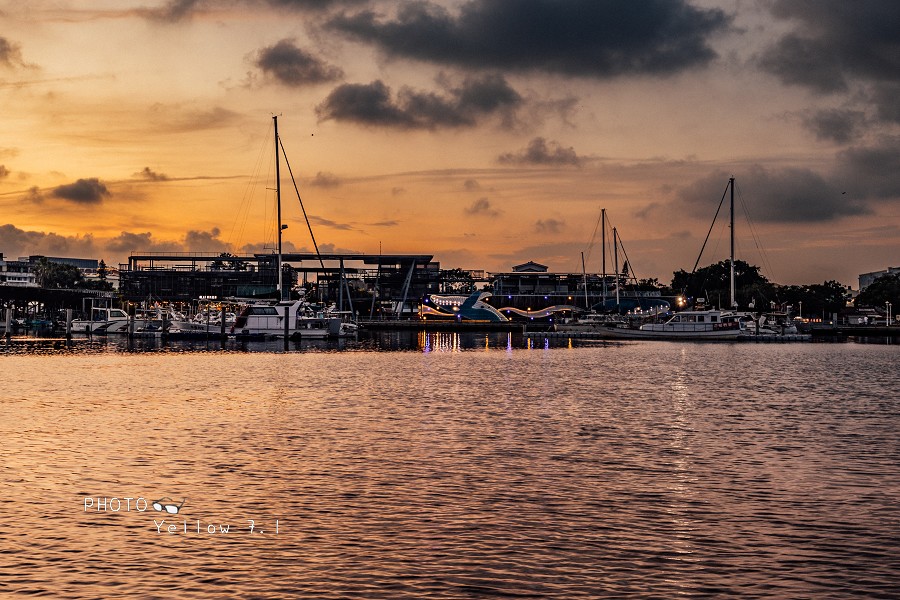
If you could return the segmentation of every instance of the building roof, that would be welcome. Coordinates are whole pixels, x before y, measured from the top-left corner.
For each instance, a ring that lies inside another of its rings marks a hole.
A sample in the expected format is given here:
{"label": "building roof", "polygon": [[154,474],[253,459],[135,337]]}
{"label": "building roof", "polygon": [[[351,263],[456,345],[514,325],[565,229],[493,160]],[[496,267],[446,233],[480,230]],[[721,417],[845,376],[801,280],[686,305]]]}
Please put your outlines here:
{"label": "building roof", "polygon": [[519,265],[512,266],[513,272],[548,272],[548,266],[537,263],[533,261],[529,261]]}

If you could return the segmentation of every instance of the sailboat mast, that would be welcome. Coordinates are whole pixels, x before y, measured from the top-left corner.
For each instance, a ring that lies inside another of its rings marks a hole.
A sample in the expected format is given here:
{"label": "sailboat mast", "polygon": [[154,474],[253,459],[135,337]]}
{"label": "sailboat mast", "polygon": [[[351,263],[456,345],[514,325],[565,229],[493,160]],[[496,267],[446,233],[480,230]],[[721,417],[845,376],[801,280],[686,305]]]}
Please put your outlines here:
{"label": "sailboat mast", "polygon": [[282,224],[281,201],[280,159],[279,154],[279,139],[278,132],[277,115],[273,116],[274,128],[275,160],[276,193],[277,205],[277,257],[276,266],[278,275],[277,286],[280,301],[285,299],[283,281],[282,256],[282,241],[283,229]]}
{"label": "sailboat mast", "polygon": [[735,247],[734,218],[734,184],[735,180],[733,176],[729,179],[730,189],[730,308],[737,308],[736,296],[735,273],[734,261]]}
{"label": "sailboat mast", "polygon": [[590,310],[590,306],[588,296],[588,290],[586,274],[585,260],[584,256],[584,252],[581,252],[581,255],[583,274],[584,291],[586,306],[586,310]]}
{"label": "sailboat mast", "polygon": [[602,269],[602,289],[603,301],[605,304],[607,290],[606,275],[606,249],[605,234],[606,214],[606,210],[604,207],[601,211],[601,218],[602,222],[601,231]]}
{"label": "sailboat mast", "polygon": [[619,291],[620,285],[618,261],[618,248],[617,229],[613,226],[612,233],[613,231],[614,253],[614,262],[616,277],[615,275],[616,287],[616,302],[617,310],[619,309],[620,301],[620,293]]}

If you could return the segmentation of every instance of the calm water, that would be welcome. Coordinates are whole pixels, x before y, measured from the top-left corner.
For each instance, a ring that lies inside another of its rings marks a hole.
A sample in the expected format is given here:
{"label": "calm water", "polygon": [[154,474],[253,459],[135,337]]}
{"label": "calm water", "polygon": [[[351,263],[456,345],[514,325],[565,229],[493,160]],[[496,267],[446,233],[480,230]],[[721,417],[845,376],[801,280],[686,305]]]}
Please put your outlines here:
{"label": "calm water", "polygon": [[[889,598],[900,590],[900,346],[879,344],[704,344],[645,342],[545,348],[502,337],[443,336],[414,341],[414,351],[378,351],[378,347],[403,347],[404,339],[276,353],[257,346],[215,350],[192,346],[149,352],[86,342],[68,350],[39,343],[0,355],[4,375],[0,403],[0,594],[18,592],[68,598],[155,597],[281,597],[340,598],[646,597]],[[145,504],[165,496],[182,505],[178,514],[159,513]]]}

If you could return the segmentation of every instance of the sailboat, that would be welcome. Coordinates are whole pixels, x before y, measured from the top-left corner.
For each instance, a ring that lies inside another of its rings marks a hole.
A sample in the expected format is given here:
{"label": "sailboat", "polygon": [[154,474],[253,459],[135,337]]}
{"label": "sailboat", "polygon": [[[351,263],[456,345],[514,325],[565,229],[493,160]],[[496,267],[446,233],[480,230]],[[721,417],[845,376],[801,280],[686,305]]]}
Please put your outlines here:
{"label": "sailboat", "polygon": [[[595,327],[592,331],[600,336],[608,338],[637,339],[709,340],[737,340],[745,331],[744,321],[732,310],[711,309],[709,310],[687,310],[676,313],[666,321],[661,323],[646,323],[635,328],[619,323],[611,323]],[[735,294],[734,247],[734,177],[729,179],[731,199],[731,245],[730,268],[730,305],[732,309],[737,307]]]}
{"label": "sailboat", "polygon": [[323,312],[316,312],[306,300],[290,300],[289,290],[284,281],[282,244],[283,233],[287,226],[282,223],[280,166],[281,142],[278,132],[278,119],[277,115],[272,117],[274,123],[275,169],[277,209],[277,253],[276,260],[278,301],[274,304],[270,302],[256,302],[245,306],[237,316],[230,330],[233,335],[245,337],[285,337],[297,339],[320,339],[342,336],[341,318],[327,315]]}

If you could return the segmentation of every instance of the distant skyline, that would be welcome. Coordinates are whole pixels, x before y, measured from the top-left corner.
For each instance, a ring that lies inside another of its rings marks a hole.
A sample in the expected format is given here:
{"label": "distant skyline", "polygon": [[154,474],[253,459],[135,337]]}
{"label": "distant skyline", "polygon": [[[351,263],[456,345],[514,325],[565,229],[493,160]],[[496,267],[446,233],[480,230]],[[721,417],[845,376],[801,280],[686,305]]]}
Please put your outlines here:
{"label": "distant skyline", "polygon": [[[624,241],[634,275],[669,283],[673,271],[692,268],[730,176],[737,178],[737,257],[759,267],[771,281],[784,284],[820,283],[829,278],[857,287],[857,275],[900,265],[900,3],[874,0],[643,1],[553,0],[380,1],[376,0],[132,0],[0,2],[0,251],[10,258],[34,254],[99,258],[114,266],[132,251],[258,252],[272,249],[275,235],[271,125],[273,113],[320,249],[333,252],[433,254],[445,267],[504,271],[532,259],[557,271],[580,271],[583,251],[590,272],[600,271],[600,233],[594,233],[603,207]],[[308,251],[313,247],[286,169],[282,169],[286,251]],[[724,259],[728,252],[727,218],[720,217],[700,266]]]}

